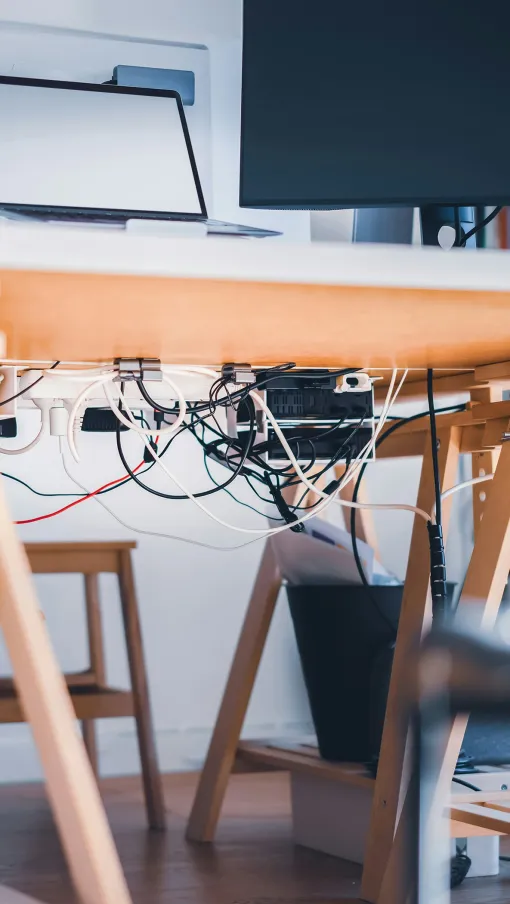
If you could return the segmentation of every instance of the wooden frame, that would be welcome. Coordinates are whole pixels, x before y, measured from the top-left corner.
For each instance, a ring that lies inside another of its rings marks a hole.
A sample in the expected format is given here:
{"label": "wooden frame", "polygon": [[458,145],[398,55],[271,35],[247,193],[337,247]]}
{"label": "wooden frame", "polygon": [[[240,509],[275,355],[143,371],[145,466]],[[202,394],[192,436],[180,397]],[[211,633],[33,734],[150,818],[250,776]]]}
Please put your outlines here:
{"label": "wooden frame", "polygon": [[[200,782],[188,825],[188,839],[212,842],[230,772],[237,760],[244,768],[293,769],[326,775],[330,780],[353,784],[372,781],[357,768],[339,764],[325,764],[295,751],[277,750],[255,743],[238,741],[281,583],[270,539],[266,544]],[[413,531],[391,682],[363,874],[362,899],[374,904],[403,903],[405,883],[399,853],[408,815],[405,799],[407,784],[407,739],[399,718],[399,690],[405,677],[408,652],[430,621],[429,561],[428,535],[420,519],[416,518]],[[476,399],[466,412],[438,417],[440,476],[444,490],[455,483],[460,452],[489,456],[497,465],[496,476],[485,498],[483,519],[478,522],[475,546],[462,597],[463,607],[472,596],[486,601],[483,610],[484,623],[495,617],[510,566],[510,444],[504,444],[500,457],[498,445],[510,419],[510,403],[493,401],[495,394]],[[426,419],[406,425],[380,449],[381,457],[424,456],[417,505],[430,512],[434,500],[429,427]],[[462,831],[472,835],[474,823],[483,832],[499,833],[506,818],[468,801]],[[451,778],[465,727],[457,719],[445,759],[441,789],[446,806]],[[451,815],[454,822],[462,822],[464,805],[456,805]],[[451,498],[444,505],[444,526],[447,531]]]}

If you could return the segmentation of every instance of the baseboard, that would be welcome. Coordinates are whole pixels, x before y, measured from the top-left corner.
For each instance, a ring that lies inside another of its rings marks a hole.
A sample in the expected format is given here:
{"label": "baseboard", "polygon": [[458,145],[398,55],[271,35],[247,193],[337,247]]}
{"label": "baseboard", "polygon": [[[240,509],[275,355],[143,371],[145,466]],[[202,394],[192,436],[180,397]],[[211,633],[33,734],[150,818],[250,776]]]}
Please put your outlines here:
{"label": "baseboard", "polygon": [[[103,777],[138,774],[140,767],[136,731],[133,719],[127,719],[105,720],[98,723],[98,744],[100,772]],[[204,761],[211,734],[213,728],[191,728],[186,730],[160,729],[156,731],[156,741],[161,772],[173,772],[196,771],[200,769]],[[0,783],[5,784],[38,781],[44,778],[28,725],[2,726],[0,733],[0,760],[2,764]],[[312,730],[310,722],[299,723],[246,725],[243,737],[250,738],[261,737],[266,739],[309,735]]]}

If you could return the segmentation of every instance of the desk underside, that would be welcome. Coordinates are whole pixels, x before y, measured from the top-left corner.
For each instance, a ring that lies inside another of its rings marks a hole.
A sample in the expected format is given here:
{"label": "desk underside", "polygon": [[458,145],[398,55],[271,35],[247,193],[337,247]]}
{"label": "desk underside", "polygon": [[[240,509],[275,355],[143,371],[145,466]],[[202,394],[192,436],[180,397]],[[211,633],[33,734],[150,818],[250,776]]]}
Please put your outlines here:
{"label": "desk underside", "polygon": [[137,276],[4,270],[0,272],[0,330],[6,334],[6,359],[45,361],[107,361],[119,356],[152,356],[168,363],[220,364],[231,360],[262,366],[291,360],[302,366],[339,366],[467,368],[510,359],[510,292],[267,283]]}

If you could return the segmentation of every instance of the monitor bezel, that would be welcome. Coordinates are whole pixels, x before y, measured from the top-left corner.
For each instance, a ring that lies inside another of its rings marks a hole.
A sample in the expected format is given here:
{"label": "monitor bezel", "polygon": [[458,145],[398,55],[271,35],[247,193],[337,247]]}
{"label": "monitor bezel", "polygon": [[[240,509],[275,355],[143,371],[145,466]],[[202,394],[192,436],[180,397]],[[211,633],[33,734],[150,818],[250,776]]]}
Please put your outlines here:
{"label": "monitor bezel", "polygon": [[479,196],[475,195],[454,198],[446,196],[423,196],[385,197],[381,195],[375,199],[348,197],[331,200],[327,202],[304,198],[291,200],[285,198],[251,199],[247,196],[245,189],[245,173],[244,152],[246,107],[245,102],[246,46],[247,34],[245,13],[248,4],[254,0],[243,0],[242,65],[240,158],[239,195],[239,204],[240,208],[259,209],[326,211],[349,209],[394,208],[424,207],[434,205],[450,207],[475,206],[510,206],[510,194],[494,196],[490,195]]}
{"label": "monitor bezel", "polygon": [[208,218],[208,214],[181,97],[177,91],[169,90],[120,86],[110,83],[100,84],[94,83],[6,76],[0,75],[0,85],[5,84],[62,90],[81,91],[149,96],[175,99],[186,144],[200,208],[200,213],[184,213],[180,211],[158,211],[139,209],[105,208],[53,205],[33,205],[29,203],[3,202],[0,197],[0,210],[13,211],[22,215],[34,215],[40,218],[74,216],[85,219],[102,219],[125,221],[127,219],[177,219],[197,221]]}

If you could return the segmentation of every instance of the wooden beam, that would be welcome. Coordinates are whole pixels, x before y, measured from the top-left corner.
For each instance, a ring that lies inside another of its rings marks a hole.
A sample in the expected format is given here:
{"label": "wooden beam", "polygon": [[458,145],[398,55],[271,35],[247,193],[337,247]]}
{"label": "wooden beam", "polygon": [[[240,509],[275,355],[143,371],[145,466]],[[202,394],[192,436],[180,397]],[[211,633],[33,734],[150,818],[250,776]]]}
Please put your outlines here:
{"label": "wooden beam", "polygon": [[510,834],[510,813],[486,806],[475,804],[464,804],[462,805],[451,805],[449,812],[450,818],[483,829],[487,829],[502,835]]}
{"label": "wooden beam", "polygon": [[498,363],[482,365],[475,368],[474,374],[476,382],[497,382],[501,381],[505,382],[510,380],[510,361],[506,360]]}
{"label": "wooden beam", "polygon": [[485,403],[476,406],[472,409],[473,413],[473,419],[476,421],[487,421],[502,418],[510,419],[510,400],[497,402]]}
{"label": "wooden beam", "polygon": [[[487,422],[484,428],[482,440],[485,446],[494,444],[495,448],[472,453],[472,478],[494,473],[499,459],[501,438],[508,424],[506,420],[497,419]],[[473,486],[473,515],[474,535],[476,540],[480,524],[483,517],[487,500],[491,485],[487,482],[482,484]],[[501,402],[503,390],[500,386],[491,385],[484,388],[478,388],[471,391],[471,401],[476,404],[484,404]]]}
{"label": "wooden beam", "polygon": [[[463,392],[468,394],[473,387],[479,385],[475,377],[475,370],[443,375],[434,376],[434,395],[452,395]],[[411,379],[407,378],[399,393],[399,401],[422,400],[426,403],[427,395],[427,386],[426,379]],[[375,393],[376,401],[383,401],[386,393],[385,385],[375,384]]]}
{"label": "wooden beam", "polygon": [[397,431],[386,439],[376,451],[376,459],[387,459],[405,457],[417,457],[423,455],[424,436],[426,436],[426,431],[421,433],[417,432],[411,433],[406,432],[404,427]]}

